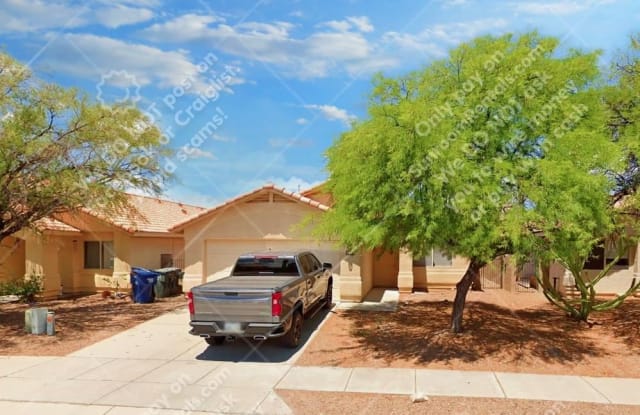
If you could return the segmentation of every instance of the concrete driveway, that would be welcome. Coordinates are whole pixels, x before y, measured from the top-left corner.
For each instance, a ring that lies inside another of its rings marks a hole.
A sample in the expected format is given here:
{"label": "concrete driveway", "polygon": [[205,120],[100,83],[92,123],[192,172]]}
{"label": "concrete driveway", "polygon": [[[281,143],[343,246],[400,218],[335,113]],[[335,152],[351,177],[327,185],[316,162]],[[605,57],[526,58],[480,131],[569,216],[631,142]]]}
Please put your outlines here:
{"label": "concrete driveway", "polygon": [[323,311],[305,322],[302,347],[293,350],[282,347],[277,340],[260,343],[240,340],[217,347],[208,347],[204,340],[188,334],[188,313],[184,310],[166,314],[64,357],[0,357],[0,413],[56,414],[158,414],[165,415],[181,413],[291,413],[286,406],[273,391],[276,384],[284,377],[310,338],[329,314]]}

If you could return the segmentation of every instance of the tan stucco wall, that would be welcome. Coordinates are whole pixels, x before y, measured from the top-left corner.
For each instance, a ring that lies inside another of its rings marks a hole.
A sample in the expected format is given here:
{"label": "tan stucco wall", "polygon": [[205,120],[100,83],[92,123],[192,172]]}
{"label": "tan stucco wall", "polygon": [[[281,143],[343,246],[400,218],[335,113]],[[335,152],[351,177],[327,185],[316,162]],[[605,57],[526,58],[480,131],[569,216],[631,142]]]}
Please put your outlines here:
{"label": "tan stucco wall", "polygon": [[176,258],[183,254],[184,242],[182,238],[156,237],[131,237],[130,262],[131,266],[138,266],[153,269],[158,269],[161,265],[161,254],[171,254]]}
{"label": "tan stucco wall", "polygon": [[426,288],[431,289],[444,289],[453,288],[467,270],[469,263],[469,259],[459,256],[452,257],[452,266],[422,267],[413,267],[414,283],[414,287],[422,289]]}
{"label": "tan stucco wall", "polygon": [[[219,270],[207,265],[207,244],[210,250],[223,245],[228,241],[229,246],[233,245],[242,246],[243,240],[248,247],[256,248],[256,241],[265,241],[263,250],[270,246],[285,249],[291,249],[295,246],[313,250],[314,242],[309,230],[298,228],[301,222],[319,211],[313,207],[294,202],[268,201],[238,203],[188,225],[184,230],[184,248],[185,274],[183,285],[185,291],[205,281],[207,275]],[[319,246],[319,250],[328,252],[322,259],[333,263],[335,274],[341,274],[339,248],[332,251],[331,242]],[[289,240],[293,244],[285,244]]]}
{"label": "tan stucco wall", "polygon": [[5,281],[23,277],[25,274],[25,241],[14,237],[9,237],[0,241],[0,281]]}

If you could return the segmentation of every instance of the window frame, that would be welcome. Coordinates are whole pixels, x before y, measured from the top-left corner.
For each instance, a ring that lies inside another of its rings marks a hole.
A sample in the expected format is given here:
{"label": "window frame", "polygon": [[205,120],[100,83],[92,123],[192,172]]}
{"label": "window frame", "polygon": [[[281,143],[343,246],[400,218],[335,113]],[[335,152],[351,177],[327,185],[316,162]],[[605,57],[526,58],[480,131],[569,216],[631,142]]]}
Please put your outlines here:
{"label": "window frame", "polygon": [[[114,270],[115,254],[115,245],[113,240],[85,240],[83,244],[84,253],[83,269],[88,270]],[[97,261],[88,261],[88,251],[87,246],[90,244],[97,244],[97,254],[98,256]],[[96,264],[97,263],[98,267],[88,266]],[[105,264],[108,259],[111,264]],[[111,252],[106,252],[108,250]]]}

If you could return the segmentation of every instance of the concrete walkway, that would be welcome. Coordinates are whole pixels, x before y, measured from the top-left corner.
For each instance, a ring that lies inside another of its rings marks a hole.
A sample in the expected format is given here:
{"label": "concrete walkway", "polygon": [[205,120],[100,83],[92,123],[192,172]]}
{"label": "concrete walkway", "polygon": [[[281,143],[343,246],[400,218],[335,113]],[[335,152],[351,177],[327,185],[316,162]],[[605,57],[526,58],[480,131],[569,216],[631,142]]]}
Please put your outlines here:
{"label": "concrete walkway", "polygon": [[[292,412],[273,390],[280,389],[413,395],[486,397],[640,405],[640,379],[628,379],[441,370],[305,367],[292,365],[303,350],[293,352],[272,342],[262,344],[238,342],[220,347],[208,348],[202,340],[186,333],[188,315],[174,311],[65,357],[0,357],[0,413],[15,414],[156,414],[163,415],[219,413],[264,414],[287,414]],[[321,313],[305,325],[304,337],[307,343],[320,327],[328,314]]]}

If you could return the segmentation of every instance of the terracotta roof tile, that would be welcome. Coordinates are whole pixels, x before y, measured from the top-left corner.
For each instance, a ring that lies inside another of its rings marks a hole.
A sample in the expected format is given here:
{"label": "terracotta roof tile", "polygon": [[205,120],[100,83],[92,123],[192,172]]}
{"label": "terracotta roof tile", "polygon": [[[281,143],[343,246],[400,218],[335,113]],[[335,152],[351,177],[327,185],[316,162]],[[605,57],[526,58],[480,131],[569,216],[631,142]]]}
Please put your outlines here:
{"label": "terracotta roof tile", "polygon": [[131,232],[168,232],[171,227],[200,212],[205,211],[206,208],[156,198],[129,194],[129,201],[136,211],[121,212],[109,217],[102,217],[92,212],[88,212],[113,225]]}
{"label": "terracotta roof tile", "polygon": [[[151,197],[128,194],[129,202],[135,209],[128,211],[118,212],[108,216],[84,208],[84,212],[114,226],[131,233],[140,232],[167,233],[171,227],[200,212],[206,208]],[[56,219],[46,218],[40,221],[39,226],[44,230],[51,230],[80,232],[80,230]]]}
{"label": "terracotta roof tile", "polygon": [[60,231],[69,232],[80,233],[80,230],[72,226],[53,218],[47,217],[48,218],[43,218],[37,221],[35,224],[36,227],[41,230]]}

